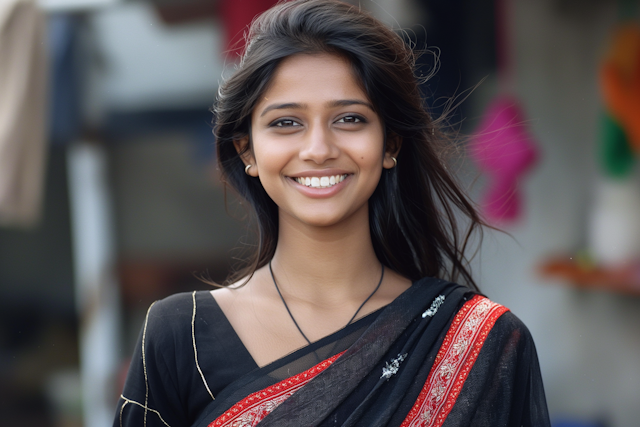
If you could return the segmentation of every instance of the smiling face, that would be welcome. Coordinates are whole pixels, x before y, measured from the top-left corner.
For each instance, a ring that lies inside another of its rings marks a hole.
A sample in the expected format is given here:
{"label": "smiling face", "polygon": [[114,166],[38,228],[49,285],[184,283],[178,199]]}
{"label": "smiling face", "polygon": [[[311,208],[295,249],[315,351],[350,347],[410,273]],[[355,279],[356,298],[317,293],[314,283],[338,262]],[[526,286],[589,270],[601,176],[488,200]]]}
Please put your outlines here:
{"label": "smiling face", "polygon": [[[252,164],[248,174],[259,178],[265,190],[278,206],[281,220],[292,220],[314,226],[326,226],[336,224],[355,215],[367,218],[368,206],[367,202],[378,184],[383,167],[390,168],[395,165],[389,154],[383,154],[384,139],[382,122],[370,101],[355,77],[350,63],[342,57],[328,54],[299,54],[284,59],[275,72],[269,87],[253,110],[251,122],[252,141],[251,154],[244,159],[247,164]],[[247,141],[237,142],[239,148]]]}

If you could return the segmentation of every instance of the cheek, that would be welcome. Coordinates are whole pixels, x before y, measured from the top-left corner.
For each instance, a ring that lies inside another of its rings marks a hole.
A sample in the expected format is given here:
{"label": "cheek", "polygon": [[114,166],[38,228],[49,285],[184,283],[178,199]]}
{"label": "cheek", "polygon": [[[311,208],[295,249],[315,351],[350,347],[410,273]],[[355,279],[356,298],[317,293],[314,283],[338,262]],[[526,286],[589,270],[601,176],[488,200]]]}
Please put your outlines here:
{"label": "cheek", "polygon": [[382,142],[374,144],[370,142],[366,145],[363,145],[361,150],[358,150],[353,157],[357,165],[361,177],[364,181],[367,188],[372,192],[377,186],[382,173],[382,165],[383,159],[382,146]]}
{"label": "cheek", "polygon": [[381,164],[383,158],[384,144],[384,139],[381,126],[376,125],[371,127],[368,131],[358,136],[357,139],[347,143],[354,149],[355,159],[367,164],[378,162]]}
{"label": "cheek", "polygon": [[254,142],[253,150],[255,161],[258,166],[258,178],[264,189],[272,200],[278,203],[281,195],[284,171],[291,158],[291,150],[287,150],[287,147],[263,137]]}
{"label": "cheek", "polygon": [[356,144],[351,144],[351,147],[354,159],[360,164],[361,168],[365,169],[381,167],[384,155],[383,150],[383,141],[379,138],[366,138]]}
{"label": "cheek", "polygon": [[286,151],[275,143],[266,139],[260,139],[254,143],[253,151],[256,163],[258,164],[260,170],[268,171],[272,172],[282,167],[286,162],[287,155]]}

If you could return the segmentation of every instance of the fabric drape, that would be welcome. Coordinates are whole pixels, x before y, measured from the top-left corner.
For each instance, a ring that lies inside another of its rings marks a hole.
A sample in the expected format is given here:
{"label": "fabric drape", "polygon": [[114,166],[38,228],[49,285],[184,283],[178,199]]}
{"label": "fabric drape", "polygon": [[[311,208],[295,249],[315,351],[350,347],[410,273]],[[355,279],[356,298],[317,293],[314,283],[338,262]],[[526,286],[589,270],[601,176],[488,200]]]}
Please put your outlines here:
{"label": "fabric drape", "polygon": [[45,48],[45,18],[33,0],[5,0],[0,3],[0,225],[26,227],[35,225],[39,219],[41,210],[46,151],[47,60]]}
{"label": "fabric drape", "polygon": [[[175,338],[166,338],[161,373],[153,359],[159,354],[156,345],[142,339],[142,348],[146,348],[146,365],[141,369],[140,359],[134,362],[114,426],[138,425],[145,415],[147,426],[164,425],[189,425],[198,427],[299,426],[422,426],[549,426],[549,419],[533,340],[525,326],[504,307],[472,292],[468,288],[438,279],[427,278],[416,282],[388,306],[335,333],[261,368],[255,366],[236,373],[236,377],[220,387],[206,364],[217,362],[200,346],[195,359],[185,363],[202,367],[202,375],[190,374],[189,386],[199,391],[201,405],[179,424],[172,424],[173,415],[166,409],[161,420],[163,394],[172,393],[174,407],[193,399],[185,393],[175,395],[175,390],[161,390],[152,384],[153,376],[170,374],[176,363],[175,348],[166,348]],[[246,350],[241,344],[233,350],[237,336],[228,336],[231,352],[217,361],[220,371],[238,369]],[[159,317],[165,317],[164,329],[176,320],[175,309],[162,304],[144,328],[147,340],[157,331]],[[180,383],[182,375],[171,374],[175,382]],[[128,407],[137,391],[139,401]],[[227,328],[223,318],[217,329]],[[143,370],[149,381],[140,381]],[[194,349],[199,336],[194,332]],[[178,385],[164,380],[165,386]],[[187,359],[192,355],[183,349]]]}

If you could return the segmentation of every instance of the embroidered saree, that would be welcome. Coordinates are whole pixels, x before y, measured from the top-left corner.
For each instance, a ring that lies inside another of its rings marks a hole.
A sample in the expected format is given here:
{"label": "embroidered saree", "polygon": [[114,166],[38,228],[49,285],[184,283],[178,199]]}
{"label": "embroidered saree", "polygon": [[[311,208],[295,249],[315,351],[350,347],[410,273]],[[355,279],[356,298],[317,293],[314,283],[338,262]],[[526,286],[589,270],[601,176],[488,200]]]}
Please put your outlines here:
{"label": "embroidered saree", "polygon": [[533,340],[525,326],[504,307],[453,283],[426,277],[417,282],[388,306],[363,318],[335,333],[261,368],[257,367],[208,291],[177,295],[153,305],[149,310],[114,421],[114,426],[192,426],[196,427],[301,426],[549,426],[548,413]]}

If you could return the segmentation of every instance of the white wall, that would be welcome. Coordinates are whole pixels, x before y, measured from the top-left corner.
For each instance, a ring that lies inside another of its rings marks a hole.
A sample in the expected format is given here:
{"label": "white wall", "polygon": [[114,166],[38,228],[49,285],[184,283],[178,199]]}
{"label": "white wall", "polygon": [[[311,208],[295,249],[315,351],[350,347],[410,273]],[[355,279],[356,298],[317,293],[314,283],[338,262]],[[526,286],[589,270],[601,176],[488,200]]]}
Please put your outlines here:
{"label": "white wall", "polygon": [[203,105],[212,105],[223,68],[221,59],[222,43],[221,26],[210,20],[170,26],[164,24],[159,18],[152,5],[145,2],[126,2],[113,7],[102,9],[93,14],[91,24],[95,34],[98,61],[104,64],[101,99],[106,109],[132,110]]}

